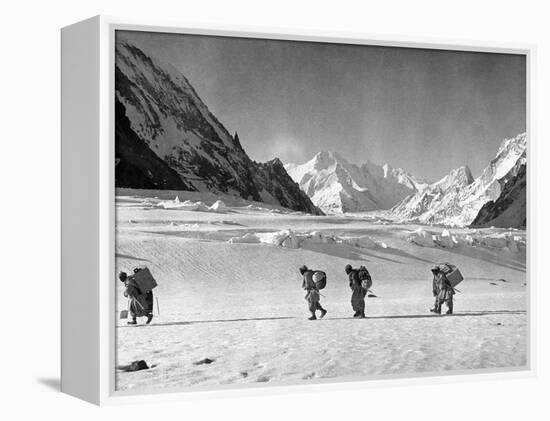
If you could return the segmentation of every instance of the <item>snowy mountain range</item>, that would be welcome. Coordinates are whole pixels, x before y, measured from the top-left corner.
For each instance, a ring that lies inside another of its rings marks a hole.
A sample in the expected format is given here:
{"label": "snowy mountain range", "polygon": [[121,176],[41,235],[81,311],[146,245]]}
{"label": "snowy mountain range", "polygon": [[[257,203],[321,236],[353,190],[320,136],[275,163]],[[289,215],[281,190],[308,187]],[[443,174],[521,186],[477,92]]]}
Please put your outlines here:
{"label": "snowy mountain range", "polygon": [[381,166],[368,162],[360,166],[351,163],[336,152],[320,152],[309,161],[300,165],[290,163],[285,165],[286,170],[317,206],[327,213],[344,213],[386,209],[391,217],[403,221],[454,226],[464,226],[474,223],[480,226],[525,226],[525,192],[526,134],[522,133],[501,143],[496,155],[475,180],[468,166],[458,167],[437,182],[428,183],[400,169],[395,169],[386,164]]}
{"label": "snowy mountain range", "polygon": [[507,182],[516,176],[521,168],[526,162],[526,134],[522,133],[513,138],[505,139],[501,144],[495,157],[483,171],[479,178],[473,179],[471,172],[467,166],[456,169],[436,183],[430,184],[414,193],[392,208],[390,214],[402,220],[449,225],[466,226],[475,220],[482,207],[489,202],[498,200]]}
{"label": "snowy mountain range", "polygon": [[303,191],[312,199],[313,203],[327,213],[340,213],[388,209],[425,186],[425,182],[416,178],[399,168],[395,169],[386,164],[381,166],[368,162],[360,166],[351,163],[336,152],[320,152],[309,161],[301,165],[290,163],[286,164],[285,167],[290,176],[298,183]]}
{"label": "snowy mountain range", "polygon": [[174,189],[228,193],[251,200],[281,205],[291,209],[316,214],[322,213],[289,176],[278,159],[263,163],[256,163],[250,159],[241,145],[237,133],[233,137],[209,110],[184,75],[172,66],[147,55],[142,50],[123,38],[117,37],[115,58],[116,122],[116,187]]}
{"label": "snowy mountain range", "polygon": [[[437,182],[430,184],[400,169],[368,162],[359,166],[351,163],[335,152],[320,152],[304,164],[282,164],[278,158],[261,164],[252,161],[243,148],[237,134],[232,136],[209,110],[184,75],[172,66],[149,56],[133,44],[119,37],[116,46],[115,88],[116,146],[116,187],[124,187],[219,192],[315,214],[386,210],[398,220],[451,225],[486,224],[497,217],[501,221],[521,218],[521,204],[525,178],[517,177],[526,161],[526,133],[503,141],[495,157],[475,180],[467,166],[457,168]],[[514,184],[504,188],[511,179]]]}

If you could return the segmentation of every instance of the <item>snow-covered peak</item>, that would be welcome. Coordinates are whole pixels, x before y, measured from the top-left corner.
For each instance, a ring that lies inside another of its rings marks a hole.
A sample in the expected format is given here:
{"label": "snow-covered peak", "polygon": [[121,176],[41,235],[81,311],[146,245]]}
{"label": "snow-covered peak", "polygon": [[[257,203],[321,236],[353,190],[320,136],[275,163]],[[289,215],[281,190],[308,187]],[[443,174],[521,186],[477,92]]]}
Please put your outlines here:
{"label": "snow-covered peak", "polygon": [[309,161],[301,165],[293,164],[286,164],[285,167],[290,176],[295,180],[311,199],[318,206],[326,212],[333,213],[364,211],[380,209],[388,209],[416,190],[417,181],[401,169],[395,170],[388,166],[383,167],[368,161],[360,166],[351,163],[339,153],[323,151],[318,153]]}
{"label": "snow-covered peak", "polygon": [[284,167],[284,165],[281,160],[277,157],[276,157],[271,160],[266,162],[266,164],[271,164],[269,165]]}
{"label": "snow-covered peak", "polygon": [[488,181],[494,178],[501,179],[507,176],[510,171],[513,171],[514,176],[520,166],[526,162],[526,152],[527,140],[526,133],[522,133],[513,138],[504,139],[499,148],[497,154],[488,167],[486,167],[481,177],[484,181]]}
{"label": "snow-covered peak", "polygon": [[468,166],[462,166],[452,170],[449,174],[445,176],[440,180],[433,184],[434,187],[437,187],[445,191],[451,188],[456,188],[458,189],[463,188],[471,184],[474,180],[471,171]]}
{"label": "snow-covered peak", "polygon": [[411,190],[419,191],[423,189],[428,183],[422,178],[413,175],[401,168],[393,168],[390,164],[386,163],[382,166],[384,173],[384,178],[392,178],[396,179],[399,183],[408,186]]}
{"label": "snow-covered peak", "polygon": [[186,77],[172,65],[145,54],[141,49],[123,38],[116,40],[116,73],[117,97],[125,106],[134,129],[152,148],[161,157],[172,153],[181,143],[182,131],[186,131],[187,142],[197,143],[204,139],[218,143],[228,148],[235,148],[235,141],[226,129],[208,109]]}
{"label": "snow-covered peak", "polygon": [[527,143],[527,137],[525,132],[517,135],[516,137],[505,139],[502,141],[497,153],[497,157],[521,154],[525,151]]}
{"label": "snow-covered peak", "polygon": [[350,164],[336,152],[322,151],[316,154],[312,159],[302,164],[288,163],[283,166],[289,174],[296,182],[300,184],[303,178],[308,174],[332,171],[330,172],[336,171],[336,167],[338,164],[346,166]]}
{"label": "snow-covered peak", "polygon": [[[318,153],[309,161],[314,169],[319,170],[317,171],[325,170],[339,164],[346,166],[350,163],[338,153],[330,151],[322,151]],[[308,163],[304,164],[307,165]]]}
{"label": "snow-covered peak", "polygon": [[313,159],[313,168],[319,171],[327,169],[337,163],[337,160],[331,152],[318,152]]}

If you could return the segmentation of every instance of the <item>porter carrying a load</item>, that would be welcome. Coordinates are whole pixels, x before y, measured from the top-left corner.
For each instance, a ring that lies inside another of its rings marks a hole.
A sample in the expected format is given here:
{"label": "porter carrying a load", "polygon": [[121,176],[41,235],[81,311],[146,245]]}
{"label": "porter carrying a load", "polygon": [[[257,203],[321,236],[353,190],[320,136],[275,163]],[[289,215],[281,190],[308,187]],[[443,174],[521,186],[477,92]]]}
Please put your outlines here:
{"label": "porter carrying a load", "polygon": [[358,272],[358,276],[361,281],[361,285],[363,289],[369,291],[372,286],[372,278],[366,267],[362,265],[362,266],[359,267]]}
{"label": "porter carrying a load", "polygon": [[128,310],[121,312],[121,318],[127,318],[129,314],[131,318],[127,323],[133,325],[137,324],[136,317],[147,317],[146,324],[149,324],[153,318],[153,304],[154,300],[152,291],[158,284],[147,267],[138,268],[134,269],[133,275],[128,276],[124,271],[119,274],[120,281],[123,282],[126,288],[124,294],[128,299]]}
{"label": "porter carrying a load", "polygon": [[348,276],[349,280],[349,286],[352,292],[351,299],[351,304],[354,311],[353,318],[365,318],[365,297],[372,284],[372,278],[366,267],[362,265],[357,269],[355,269],[349,264],[345,266],[345,272]]}
{"label": "porter carrying a load", "polygon": [[448,309],[446,314],[453,314],[453,297],[455,293],[455,287],[464,279],[458,268],[456,266],[449,263],[441,263],[432,267],[431,271],[433,275],[432,289],[435,300],[434,308],[430,309],[430,311],[437,314],[441,314],[441,310],[443,303],[446,303]]}
{"label": "porter carrying a load", "polygon": [[326,273],[323,271],[314,271],[313,276],[313,280],[318,290],[322,290],[326,287],[327,279]]}
{"label": "porter carrying a load", "polygon": [[437,265],[440,269],[445,275],[453,288],[457,286],[460,282],[462,282],[464,279],[459,269],[455,265],[448,263],[440,263]]}
{"label": "porter carrying a load", "polygon": [[326,273],[322,271],[317,271],[309,269],[306,265],[299,268],[300,273],[303,277],[302,283],[302,287],[306,292],[305,300],[308,302],[308,308],[311,314],[310,320],[317,320],[316,311],[320,311],[320,317],[323,318],[327,312],[320,304],[320,295],[319,290],[325,288],[327,280]]}

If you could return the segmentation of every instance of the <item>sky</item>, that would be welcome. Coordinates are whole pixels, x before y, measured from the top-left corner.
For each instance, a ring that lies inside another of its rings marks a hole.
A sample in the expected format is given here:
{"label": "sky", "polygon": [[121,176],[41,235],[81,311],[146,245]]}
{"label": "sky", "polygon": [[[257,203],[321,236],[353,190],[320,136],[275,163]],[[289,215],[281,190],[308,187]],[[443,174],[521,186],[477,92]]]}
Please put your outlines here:
{"label": "sky", "polygon": [[524,56],[518,55],[337,44],[125,31],[123,35],[146,53],[173,65],[185,75],[210,110],[231,133],[238,132],[241,143],[250,157],[259,162],[279,157],[283,162],[304,163],[320,151],[336,151],[352,162],[360,164],[368,160],[378,164],[388,163],[431,181],[436,181],[455,168],[467,164],[476,177],[495,155],[501,141],[526,131],[526,64]]}

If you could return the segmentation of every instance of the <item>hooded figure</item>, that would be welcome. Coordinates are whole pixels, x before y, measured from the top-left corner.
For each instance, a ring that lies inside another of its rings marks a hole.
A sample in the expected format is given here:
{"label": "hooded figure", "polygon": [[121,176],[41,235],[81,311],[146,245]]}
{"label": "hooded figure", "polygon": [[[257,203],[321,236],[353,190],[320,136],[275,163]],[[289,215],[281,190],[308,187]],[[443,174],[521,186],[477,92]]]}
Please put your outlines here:
{"label": "hooded figure", "polygon": [[320,301],[320,294],[314,281],[313,278],[314,271],[309,269],[304,264],[299,270],[303,277],[302,288],[307,291],[305,299],[308,303],[308,308],[312,315],[308,320],[317,320],[316,312],[318,309],[321,313],[319,318],[322,318],[326,315],[327,311],[321,306]]}
{"label": "hooded figure", "polygon": [[124,296],[129,298],[129,312],[132,319],[127,324],[133,325],[137,324],[136,317],[147,317],[146,323],[149,324],[153,318],[152,293],[149,296],[141,292],[133,276],[129,276],[124,272],[120,272],[119,276],[119,280],[124,283],[125,287]]}
{"label": "hooded figure", "polygon": [[446,314],[453,314],[453,296],[455,293],[454,289],[445,274],[438,266],[434,266],[431,270],[433,277],[433,282],[432,287],[433,291],[433,295],[435,298],[435,304],[433,309],[430,309],[430,311],[437,314],[441,314],[441,307],[445,301],[448,309]]}
{"label": "hooded figure", "polygon": [[359,276],[359,269],[353,269],[351,265],[349,264],[345,266],[345,271],[349,278],[349,286],[352,291],[351,302],[352,307],[354,311],[353,318],[365,318],[365,297],[367,293],[366,289],[362,287],[362,282]]}

